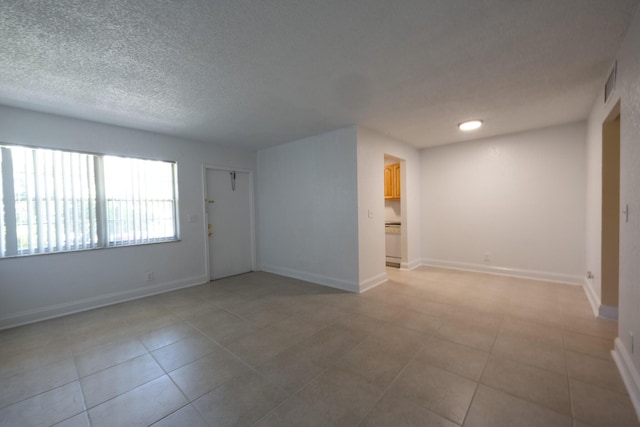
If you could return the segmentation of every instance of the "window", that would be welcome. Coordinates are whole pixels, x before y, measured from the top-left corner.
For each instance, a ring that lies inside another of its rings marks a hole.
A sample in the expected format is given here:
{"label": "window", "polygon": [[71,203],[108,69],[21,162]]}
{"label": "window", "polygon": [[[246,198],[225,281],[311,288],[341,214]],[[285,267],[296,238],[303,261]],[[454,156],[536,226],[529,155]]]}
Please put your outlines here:
{"label": "window", "polygon": [[0,145],[0,257],[59,252],[104,247],[150,243],[177,240],[177,227],[176,166],[174,162],[157,161],[6,145]]}

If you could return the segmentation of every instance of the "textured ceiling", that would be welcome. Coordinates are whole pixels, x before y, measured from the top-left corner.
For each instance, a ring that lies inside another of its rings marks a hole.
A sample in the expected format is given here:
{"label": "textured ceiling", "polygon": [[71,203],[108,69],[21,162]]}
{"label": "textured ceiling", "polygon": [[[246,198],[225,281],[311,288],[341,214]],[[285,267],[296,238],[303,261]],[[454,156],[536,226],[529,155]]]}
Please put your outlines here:
{"label": "textured ceiling", "polygon": [[[0,0],[0,104],[155,131],[220,144],[255,150],[357,123],[416,146],[424,147],[585,119],[611,64],[639,0],[351,0],[300,1],[296,0],[55,0]],[[469,118],[485,119],[482,131],[462,135],[455,124]]]}

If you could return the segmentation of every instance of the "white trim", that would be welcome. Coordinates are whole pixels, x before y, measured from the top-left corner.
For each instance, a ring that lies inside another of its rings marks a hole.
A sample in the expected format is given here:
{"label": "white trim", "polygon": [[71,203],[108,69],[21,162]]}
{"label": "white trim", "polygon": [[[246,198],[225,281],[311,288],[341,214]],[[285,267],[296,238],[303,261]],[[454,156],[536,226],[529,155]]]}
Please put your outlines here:
{"label": "white trim", "polygon": [[587,278],[583,282],[583,287],[595,317],[616,321],[618,320],[618,307],[603,305],[599,297],[594,290],[591,285],[592,281]]}
{"label": "white trim", "polygon": [[614,349],[611,353],[622,378],[638,418],[640,421],[640,375],[633,365],[632,359],[626,348],[622,343],[619,337],[614,340]]}
{"label": "white trim", "polygon": [[207,276],[195,276],[161,284],[142,287],[130,290],[122,291],[99,296],[41,308],[25,311],[0,318],[0,330],[66,315],[110,305],[146,297],[174,290],[203,284],[208,282]]}
{"label": "white trim", "polygon": [[318,284],[340,289],[345,291],[357,293],[360,285],[356,282],[353,282],[327,276],[303,271],[291,269],[284,267],[269,265],[262,265],[261,269],[263,271],[284,276],[307,281]]}
{"label": "white trim", "polygon": [[583,281],[581,276],[577,276],[558,273],[539,271],[490,266],[479,264],[468,263],[453,261],[449,261],[430,259],[422,259],[422,266],[436,267],[486,273],[504,276],[523,278],[544,281],[561,283],[575,285],[580,285]]}
{"label": "white trim", "polygon": [[386,271],[381,273],[366,280],[360,282],[359,293],[363,293],[384,283],[387,282],[388,278]]}
{"label": "white trim", "polygon": [[586,295],[590,304],[595,317],[599,317],[599,308],[601,304],[601,300],[591,285],[591,280],[585,278],[582,284]]}
{"label": "white trim", "polygon": [[598,317],[609,320],[617,321],[618,319],[618,314],[619,312],[618,307],[604,305],[600,305],[599,310]]}
{"label": "white trim", "polygon": [[400,265],[400,269],[403,270],[413,270],[419,267],[423,264],[422,260],[418,259],[408,263],[402,262]]}

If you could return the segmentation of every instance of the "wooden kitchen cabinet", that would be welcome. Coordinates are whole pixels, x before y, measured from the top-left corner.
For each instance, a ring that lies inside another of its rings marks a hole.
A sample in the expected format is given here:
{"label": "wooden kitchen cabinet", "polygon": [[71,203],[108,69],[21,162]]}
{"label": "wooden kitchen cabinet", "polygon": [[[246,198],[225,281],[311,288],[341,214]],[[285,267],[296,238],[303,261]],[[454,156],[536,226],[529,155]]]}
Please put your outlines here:
{"label": "wooden kitchen cabinet", "polygon": [[400,163],[384,165],[384,196],[385,200],[400,199]]}

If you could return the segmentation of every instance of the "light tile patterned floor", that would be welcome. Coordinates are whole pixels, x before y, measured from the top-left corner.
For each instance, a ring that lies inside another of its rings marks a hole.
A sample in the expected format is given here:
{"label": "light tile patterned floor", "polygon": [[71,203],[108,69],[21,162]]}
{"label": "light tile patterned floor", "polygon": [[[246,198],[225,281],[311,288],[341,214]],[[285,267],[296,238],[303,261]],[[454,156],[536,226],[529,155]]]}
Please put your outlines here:
{"label": "light tile patterned floor", "polygon": [[353,426],[640,426],[610,354],[618,325],[594,318],[581,287],[448,270],[424,269],[408,272],[389,268],[389,282],[359,296],[296,280],[259,272],[224,279],[212,283],[0,332],[0,426],[65,426]]}

